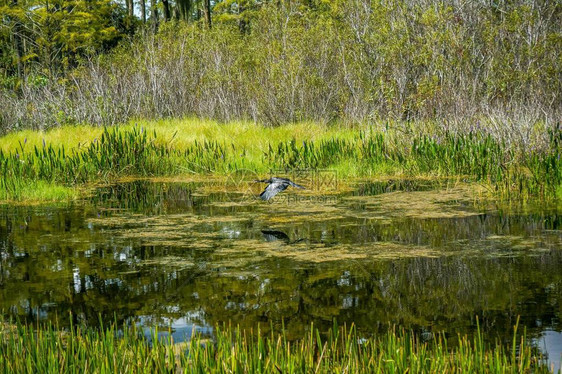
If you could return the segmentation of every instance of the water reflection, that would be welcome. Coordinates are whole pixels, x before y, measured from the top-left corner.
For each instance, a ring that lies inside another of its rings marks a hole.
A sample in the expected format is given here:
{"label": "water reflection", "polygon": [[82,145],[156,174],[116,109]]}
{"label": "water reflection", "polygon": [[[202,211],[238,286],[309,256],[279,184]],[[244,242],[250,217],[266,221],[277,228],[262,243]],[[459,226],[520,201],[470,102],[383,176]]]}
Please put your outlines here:
{"label": "water reflection", "polygon": [[290,242],[288,235],[281,231],[275,230],[261,230],[261,232],[265,241],[269,242],[278,241],[282,241],[288,243]]}
{"label": "water reflection", "polygon": [[31,321],[57,318],[64,325],[73,322],[97,326],[100,314],[103,320],[175,327],[175,341],[183,333],[190,334],[193,324],[208,329],[218,323],[230,321],[248,328],[260,323],[265,333],[284,324],[289,337],[300,337],[313,321],[319,328],[328,329],[334,319],[341,323],[354,321],[363,334],[386,330],[389,324],[400,324],[426,334],[443,330],[452,335],[475,331],[474,315],[480,316],[480,326],[493,337],[509,341],[518,314],[531,338],[539,339],[548,331],[561,331],[562,306],[562,222],[557,205],[517,209],[478,203],[451,190],[435,192],[428,181],[417,187],[414,182],[365,184],[321,206],[316,198],[297,206],[277,200],[273,217],[270,204],[232,202],[232,197],[201,183],[155,183],[139,181],[100,189],[91,199],[64,207],[1,206],[0,211],[0,308],[5,314]]}
{"label": "water reflection", "polygon": [[542,352],[546,353],[549,363],[553,373],[559,373],[562,367],[561,365],[562,355],[562,332],[558,332],[550,330],[546,330],[538,340],[538,345]]}

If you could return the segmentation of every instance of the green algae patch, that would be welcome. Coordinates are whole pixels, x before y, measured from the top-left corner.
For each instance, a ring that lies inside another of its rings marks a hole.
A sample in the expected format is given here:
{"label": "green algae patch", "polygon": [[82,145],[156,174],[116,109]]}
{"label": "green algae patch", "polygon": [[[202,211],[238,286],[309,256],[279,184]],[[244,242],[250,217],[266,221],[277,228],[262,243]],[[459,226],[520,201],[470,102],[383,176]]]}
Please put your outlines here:
{"label": "green algae patch", "polygon": [[[237,237],[244,234],[244,229],[235,225],[250,218],[229,216],[221,217],[198,217],[186,215],[164,216],[143,218],[135,215],[98,219],[91,219],[87,221],[99,227],[127,227],[126,229],[112,231],[114,237],[125,241],[136,240],[146,246],[162,246],[192,250],[213,250],[217,267],[221,264],[230,268],[260,261],[267,257],[289,258],[296,261],[318,263],[337,261],[369,259],[395,259],[411,257],[436,257],[443,254],[439,251],[425,246],[406,245],[398,243],[384,242],[368,243],[360,245],[341,244],[334,245],[305,238],[285,239],[266,241],[263,237],[247,239]],[[202,231],[202,225],[213,225],[222,224],[212,233]],[[269,223],[290,223],[292,218],[284,215],[283,219],[271,219]],[[259,219],[260,215],[254,215],[254,219]],[[321,218],[332,219],[329,215]]]}
{"label": "green algae patch", "polygon": [[185,259],[185,258],[177,256],[166,256],[164,257],[160,257],[141,261],[140,263],[141,266],[155,266],[170,267],[176,269],[185,269],[190,268],[194,266],[193,262]]}
{"label": "green algae patch", "polygon": [[344,245],[332,246],[321,243],[309,243],[305,242],[293,244],[273,243],[257,243],[254,241],[242,242],[234,244],[233,248],[242,247],[252,248],[262,253],[266,256],[273,257],[289,258],[296,261],[314,263],[318,263],[357,260],[395,259],[419,257],[437,257],[443,254],[442,252],[423,246],[415,246],[389,242],[371,243],[364,245]]}
{"label": "green algae patch", "polygon": [[[469,219],[482,214],[486,202],[480,201],[486,190],[479,185],[447,180],[434,181],[429,178],[418,183],[401,180],[356,180],[356,192],[375,193],[382,186],[382,192],[374,195],[350,196],[350,192],[333,195],[334,200],[298,200],[305,196],[322,196],[318,191],[289,190],[281,193],[271,202],[263,202],[255,196],[235,195],[239,200],[232,200],[233,195],[220,193],[223,179],[219,178],[208,183],[212,186],[189,179],[176,183],[170,180],[153,183],[151,179],[142,182],[143,189],[125,187],[117,196],[137,196],[139,191],[150,207],[155,204],[172,207],[172,211],[150,215],[130,213],[126,209],[98,207],[98,216],[86,218],[86,222],[93,230],[110,233],[116,242],[170,249],[177,257],[192,256],[195,252],[211,257],[214,265],[226,269],[233,274],[238,274],[248,267],[267,259],[283,258],[305,264],[353,261],[368,261],[447,257],[453,255],[473,256],[492,255],[503,256],[524,251],[538,253],[553,246],[524,236],[511,238],[490,236],[479,241],[475,245],[458,240],[430,242],[407,242],[416,238],[395,236],[403,231],[399,225],[416,225],[426,220],[430,230],[449,230],[441,226],[449,219]],[[171,198],[192,197],[197,210],[190,204],[185,205],[187,211],[175,208],[175,201],[165,202],[167,192],[172,192]],[[556,238],[550,238],[547,243],[556,243]],[[407,191],[393,191],[396,187]],[[109,202],[115,199],[109,195]]]}
{"label": "green algae patch", "polygon": [[535,255],[562,249],[562,236],[553,232],[544,231],[541,236],[507,235],[490,235],[482,239],[469,242],[465,241],[459,244],[462,248],[463,256],[472,253],[478,253],[493,258],[507,256],[531,255]]}
{"label": "green algae patch", "polygon": [[432,218],[454,218],[471,216],[482,213],[474,208],[479,199],[478,197],[482,192],[482,188],[475,184],[459,184],[448,188],[425,191],[415,191],[407,192],[401,191],[388,193],[372,196],[356,196],[343,198],[346,202],[363,204],[366,212],[372,212],[373,216],[386,217]]}
{"label": "green algae patch", "polygon": [[298,261],[317,263],[337,261],[366,259],[368,255],[359,251],[355,251],[350,248],[340,247],[327,247],[323,245],[307,245],[304,243],[301,244],[271,247],[263,250],[264,255],[274,257],[280,257],[289,258]]}

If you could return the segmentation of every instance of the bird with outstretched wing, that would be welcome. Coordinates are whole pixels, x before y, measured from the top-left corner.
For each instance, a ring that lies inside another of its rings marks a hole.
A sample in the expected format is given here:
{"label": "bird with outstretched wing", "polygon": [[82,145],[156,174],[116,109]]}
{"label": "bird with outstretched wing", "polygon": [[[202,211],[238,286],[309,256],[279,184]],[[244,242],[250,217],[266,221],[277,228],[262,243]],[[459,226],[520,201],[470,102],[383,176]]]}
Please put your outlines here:
{"label": "bird with outstretched wing", "polygon": [[255,182],[268,183],[268,185],[265,189],[260,195],[261,199],[266,201],[271,199],[279,193],[287,189],[289,186],[301,189],[305,189],[305,187],[297,184],[293,182],[287,178],[273,177],[269,179],[260,180],[256,180]]}

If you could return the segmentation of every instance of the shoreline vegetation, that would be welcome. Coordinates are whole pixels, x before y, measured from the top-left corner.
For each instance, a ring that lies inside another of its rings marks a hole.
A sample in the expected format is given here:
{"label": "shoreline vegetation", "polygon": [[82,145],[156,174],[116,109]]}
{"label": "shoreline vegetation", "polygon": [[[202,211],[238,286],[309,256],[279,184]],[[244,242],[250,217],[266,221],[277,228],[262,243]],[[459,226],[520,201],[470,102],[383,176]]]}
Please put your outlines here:
{"label": "shoreline vegetation", "polygon": [[152,329],[149,337],[137,327],[118,327],[113,324],[108,327],[94,328],[72,326],[68,329],[62,330],[50,323],[40,324],[0,324],[0,372],[69,372],[80,370],[95,372],[182,372],[203,373],[218,372],[241,373],[314,373],[342,372],[359,373],[394,372],[398,373],[413,372],[441,373],[446,372],[485,372],[494,373],[519,372],[550,373],[545,358],[533,345],[528,343],[525,332],[520,333],[516,323],[511,342],[488,343],[485,335],[478,328],[473,337],[463,336],[447,337],[443,334],[433,334],[426,340],[407,330],[390,327],[385,334],[365,338],[359,335],[353,325],[339,327],[335,325],[325,335],[312,325],[301,339],[289,340],[283,332],[263,336],[259,329],[247,331],[227,325],[214,329],[212,337],[194,334],[188,342],[175,343],[167,330]]}
{"label": "shoreline vegetation", "polygon": [[560,163],[562,90],[562,30],[562,5],[556,2],[501,1],[497,3],[444,3],[437,0],[376,2],[357,0],[244,1],[243,6],[231,1],[161,1],[165,13],[154,11],[148,17],[136,18],[132,1],[93,0],[90,5],[60,0],[60,12],[51,13],[45,5],[19,1],[1,7],[0,48],[7,53],[0,61],[0,167],[0,200],[62,200],[80,195],[75,187],[120,176],[154,176],[186,174],[228,174],[240,167],[263,173],[273,168],[335,168],[344,177],[401,176],[458,176],[491,186],[493,191],[512,198],[531,196],[549,198],[562,196]]}
{"label": "shoreline vegetation", "polygon": [[79,197],[83,188],[89,184],[111,182],[123,177],[150,177],[184,175],[213,176],[223,177],[241,170],[264,174],[274,170],[315,169],[334,169],[340,178],[407,177],[459,177],[466,181],[480,183],[488,187],[494,195],[508,199],[535,197],[543,199],[559,198],[562,193],[562,163],[560,156],[562,145],[562,126],[547,129],[547,141],[534,147],[520,149],[480,132],[457,133],[427,130],[423,123],[406,127],[387,123],[374,126],[343,126],[302,123],[268,127],[246,122],[221,124],[211,121],[185,119],[135,123],[117,127],[65,126],[44,132],[28,130],[11,133],[0,138],[0,201],[59,201]]}

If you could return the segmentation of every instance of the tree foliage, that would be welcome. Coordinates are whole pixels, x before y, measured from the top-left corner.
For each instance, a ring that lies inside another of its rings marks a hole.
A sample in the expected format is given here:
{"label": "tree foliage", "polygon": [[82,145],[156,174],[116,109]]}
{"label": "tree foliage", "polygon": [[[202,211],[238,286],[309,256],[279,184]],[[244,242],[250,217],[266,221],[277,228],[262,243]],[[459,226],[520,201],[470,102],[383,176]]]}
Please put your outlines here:
{"label": "tree foliage", "polygon": [[123,10],[115,3],[109,0],[13,0],[9,3],[5,3],[0,6],[0,45],[2,49],[2,60],[0,60],[0,71],[5,79],[13,75],[23,80],[29,72],[52,76],[76,66],[80,58],[102,51],[106,51],[115,46],[126,30],[123,21],[124,17]]}
{"label": "tree foliage", "polygon": [[[108,124],[122,122],[132,117],[198,116],[223,120],[249,119],[270,124],[308,120],[322,121],[429,120],[448,124],[462,122],[478,127],[482,118],[492,118],[490,128],[509,137],[516,133],[522,140],[537,123],[555,122],[560,119],[562,104],[562,6],[560,2],[517,0],[490,3],[396,0],[382,2],[363,0],[174,0],[145,2],[151,7],[145,27],[136,28],[139,2],[126,4],[136,7],[132,17],[126,15],[125,6],[105,0],[95,0],[95,10],[84,1],[59,0],[59,10],[53,14],[47,11],[46,0],[11,0],[2,9],[0,41],[3,51],[0,69],[6,82],[24,76],[21,92],[0,91],[0,126],[8,130],[20,125],[45,127],[65,123],[85,123]],[[44,90],[30,72],[49,72]],[[123,35],[137,33],[106,54]],[[66,83],[51,78],[60,72]],[[83,59],[99,52],[105,52],[97,58]],[[212,10],[212,24],[205,13]]]}

